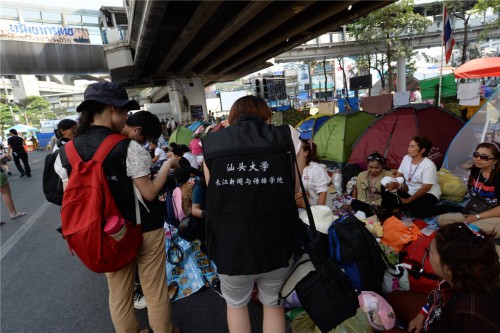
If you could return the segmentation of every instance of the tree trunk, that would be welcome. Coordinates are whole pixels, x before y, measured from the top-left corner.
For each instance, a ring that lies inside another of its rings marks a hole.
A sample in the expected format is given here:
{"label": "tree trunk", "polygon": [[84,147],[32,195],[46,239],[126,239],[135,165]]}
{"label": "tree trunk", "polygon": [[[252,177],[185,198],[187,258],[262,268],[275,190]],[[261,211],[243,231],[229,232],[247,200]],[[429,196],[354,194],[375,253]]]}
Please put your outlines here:
{"label": "tree trunk", "polygon": [[386,42],[387,50],[387,55],[388,75],[388,80],[389,90],[390,92],[393,91],[393,81],[392,83],[393,78],[393,74],[391,64],[392,56],[391,51],[392,53],[391,46],[389,39],[390,38],[388,34],[387,36],[387,40],[389,40]]}
{"label": "tree trunk", "polygon": [[465,18],[464,21],[464,39],[462,49],[462,58],[461,62],[462,66],[466,61],[467,59],[467,55],[468,37],[468,23],[470,16],[467,16],[466,20]]}

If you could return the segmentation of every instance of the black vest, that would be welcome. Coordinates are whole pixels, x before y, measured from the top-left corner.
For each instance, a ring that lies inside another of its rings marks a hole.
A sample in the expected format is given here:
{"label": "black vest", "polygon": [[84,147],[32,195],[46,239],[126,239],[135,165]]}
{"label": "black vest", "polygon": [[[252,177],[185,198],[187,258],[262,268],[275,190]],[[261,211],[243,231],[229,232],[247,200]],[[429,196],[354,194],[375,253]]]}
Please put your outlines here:
{"label": "black vest", "polygon": [[[117,206],[125,219],[132,222],[136,223],[135,200],[133,188],[133,182],[126,172],[126,165],[127,149],[131,140],[127,139],[117,144],[111,151],[105,159],[103,165],[104,172],[108,180],[113,197]],[[99,126],[91,126],[90,131],[75,137],[74,140],[75,147],[81,157],[85,162],[92,158],[100,144],[108,135],[113,134],[110,128]],[[141,214],[141,226],[143,233],[161,228],[164,226],[162,206],[159,200],[147,201],[143,200],[148,207],[149,213],[139,201],[139,205]],[[71,167],[64,150],[64,144],[60,149],[60,153],[62,165],[70,176]]]}
{"label": "black vest", "polygon": [[203,137],[204,158],[211,175],[207,190],[206,224],[208,255],[216,264],[219,273],[230,275],[246,275],[262,273],[288,266],[296,244],[296,224],[299,219],[294,197],[295,184],[292,157],[295,153],[291,140],[289,129],[285,126],[276,127],[245,116],[237,124]]}

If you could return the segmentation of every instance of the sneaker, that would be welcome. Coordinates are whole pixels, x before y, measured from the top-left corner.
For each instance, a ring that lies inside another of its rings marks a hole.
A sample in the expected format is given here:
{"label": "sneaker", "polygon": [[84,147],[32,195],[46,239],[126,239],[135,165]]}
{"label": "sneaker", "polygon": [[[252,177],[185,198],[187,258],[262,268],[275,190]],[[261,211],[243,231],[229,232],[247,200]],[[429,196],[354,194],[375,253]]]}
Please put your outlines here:
{"label": "sneaker", "polygon": [[143,309],[147,307],[146,301],[143,293],[141,292],[135,292],[134,295],[134,308],[137,309]]}

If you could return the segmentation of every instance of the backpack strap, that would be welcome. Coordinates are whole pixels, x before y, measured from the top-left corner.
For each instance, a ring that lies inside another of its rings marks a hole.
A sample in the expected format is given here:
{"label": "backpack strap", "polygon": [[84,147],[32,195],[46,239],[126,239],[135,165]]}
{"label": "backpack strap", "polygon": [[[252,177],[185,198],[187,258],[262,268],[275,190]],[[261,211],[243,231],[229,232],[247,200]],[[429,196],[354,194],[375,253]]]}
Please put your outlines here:
{"label": "backpack strap", "polygon": [[[117,134],[111,134],[106,137],[100,145],[94,155],[92,159],[97,162],[102,162],[109,153],[118,143],[127,137]],[[72,167],[78,163],[83,162],[74,145],[74,139],[64,145],[67,158],[70,163]]]}

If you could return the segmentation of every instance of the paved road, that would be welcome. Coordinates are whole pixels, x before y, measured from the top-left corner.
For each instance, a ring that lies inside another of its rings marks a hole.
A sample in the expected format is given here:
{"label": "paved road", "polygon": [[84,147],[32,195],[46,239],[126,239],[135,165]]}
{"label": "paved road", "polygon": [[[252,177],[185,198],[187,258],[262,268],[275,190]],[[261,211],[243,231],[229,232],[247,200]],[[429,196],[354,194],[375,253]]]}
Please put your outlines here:
{"label": "paved road", "polygon": [[[4,333],[86,332],[113,332],[108,308],[106,280],[104,274],[95,274],[84,267],[76,258],[71,256],[67,246],[55,229],[59,221],[59,207],[46,202],[42,190],[43,162],[46,152],[30,152],[29,157],[33,178],[20,177],[13,163],[9,163],[13,175],[8,178],[17,210],[27,212],[26,216],[11,222],[3,202],[0,206],[2,219],[8,222],[0,228],[1,247],[0,251],[1,287],[0,318],[1,322],[0,331]],[[172,304],[174,322],[182,328],[185,333],[227,333],[225,303],[212,289],[202,289],[197,293]],[[262,322],[262,309],[252,304],[250,308],[252,320],[257,323]],[[138,317],[143,328],[147,326],[147,310],[138,310]],[[254,325],[252,332],[261,332],[259,325]]]}

